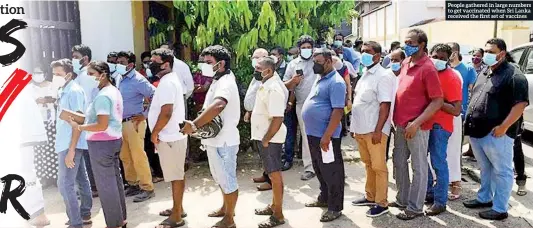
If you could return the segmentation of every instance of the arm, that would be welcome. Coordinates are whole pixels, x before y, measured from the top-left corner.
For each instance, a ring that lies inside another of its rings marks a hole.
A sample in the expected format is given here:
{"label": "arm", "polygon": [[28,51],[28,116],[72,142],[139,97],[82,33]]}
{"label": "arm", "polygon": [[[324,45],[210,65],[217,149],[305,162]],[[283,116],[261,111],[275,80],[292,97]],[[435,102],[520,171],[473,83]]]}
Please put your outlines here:
{"label": "arm", "polygon": [[[374,133],[379,133],[380,135],[386,122],[389,116],[390,112],[391,102],[381,102],[380,105],[378,121],[374,130]],[[380,142],[375,143],[376,144]]]}
{"label": "arm", "polygon": [[343,79],[344,77],[344,79],[346,86],[346,99],[345,97],[346,103],[346,105],[350,110],[352,105],[351,96],[352,92],[350,75],[347,68],[346,69]]}
{"label": "arm", "polygon": [[161,131],[168,123],[172,116],[173,112],[173,104],[166,104],[162,106],[161,107],[161,111],[158,117],[153,130],[152,131],[152,141],[155,145],[156,144],[158,143],[157,139],[154,143],[154,137],[156,140],[158,136]]}
{"label": "arm", "polygon": [[329,122],[327,127],[322,137],[320,145],[321,149],[325,151],[328,151],[331,138],[333,134],[339,125],[344,114],[344,109],[346,92],[346,86],[344,82],[336,82],[329,86],[330,102],[333,110],[330,116]]}
{"label": "arm", "polygon": [[528,91],[528,82],[524,75],[520,74],[514,76],[511,80],[511,85],[508,85],[509,89],[512,90],[513,96],[512,101],[508,101],[514,103],[514,105],[509,113],[502,123],[498,126],[494,128],[493,133],[494,137],[499,137],[505,134],[510,126],[514,124],[522,115],[526,106],[529,104]]}
{"label": "arm", "polygon": [[194,84],[193,77],[190,70],[189,66],[186,63],[179,61],[183,64],[180,64],[180,76],[183,77],[184,84],[187,85],[185,86],[187,87],[182,89],[185,90],[186,94],[186,97],[189,98],[192,94],[194,90]]}
{"label": "arm", "polygon": [[194,91],[197,93],[201,93],[206,92],[208,91],[210,86],[212,82],[211,80],[205,80],[207,81],[196,90]]}
{"label": "arm", "polygon": [[519,119],[522,115],[526,106],[528,105],[528,102],[524,101],[525,102],[521,102],[514,105],[510,112],[505,119],[500,125],[500,126],[505,128],[506,129],[507,129]]}
{"label": "arm", "polygon": [[96,132],[104,131],[108,128],[109,120],[109,115],[98,115],[97,117],[97,121],[96,123],[80,125],[79,128],[81,131],[85,131]]}
{"label": "arm", "polygon": [[108,127],[109,123],[109,119],[112,111],[112,103],[110,99],[106,97],[100,96],[99,96],[95,98],[93,105],[97,116],[97,120],[96,123],[87,124],[81,125],[78,128],[83,131],[97,132],[101,131],[105,131]]}
{"label": "arm", "polygon": [[246,110],[246,111],[251,112],[253,109],[255,102],[256,95],[259,88],[259,84],[260,82],[254,79],[252,79],[247,90],[244,100],[244,106]]}
{"label": "arm", "polygon": [[442,106],[444,102],[442,97],[436,97],[438,98],[433,98],[430,103],[426,108],[421,115],[416,118],[412,123],[413,124],[417,125],[415,126],[419,126],[421,125],[432,117]]}
{"label": "arm", "polygon": [[225,98],[217,97],[213,103],[209,106],[208,106],[204,112],[193,121],[196,127],[200,128],[201,127],[208,123],[218,115],[224,110],[227,104],[227,100]]}
{"label": "arm", "polygon": [[283,117],[272,117],[272,118],[271,122],[267,131],[263,137],[263,141],[262,139],[263,144],[270,142],[270,141],[275,135],[279,130],[283,122]]}
{"label": "arm", "polygon": [[443,105],[441,109],[443,111],[454,116],[458,116],[461,115],[462,107],[462,88],[461,81],[457,75],[454,75],[448,79],[443,79],[442,83],[443,85],[443,91],[447,101],[443,102]]}
{"label": "arm", "polygon": [[462,102],[460,99],[459,101],[449,102],[443,102],[443,104],[441,110],[445,112],[454,116],[458,116],[461,114],[462,106]]}
{"label": "arm", "polygon": [[[147,79],[143,77],[144,78],[140,79],[139,83],[137,86],[137,88],[140,94],[142,94],[145,100],[145,103],[147,100],[149,104],[155,92],[155,88]],[[138,123],[143,120],[146,119],[147,115],[147,110],[143,110],[145,111],[141,114],[143,115],[138,115],[134,116],[134,120]]]}
{"label": "arm", "polygon": [[283,123],[283,119],[286,106],[285,103],[286,99],[284,93],[277,90],[268,91],[268,100],[267,107],[269,115],[271,121],[267,131],[263,137],[262,142],[264,147],[268,146],[268,144],[272,138],[276,135],[280,128]]}

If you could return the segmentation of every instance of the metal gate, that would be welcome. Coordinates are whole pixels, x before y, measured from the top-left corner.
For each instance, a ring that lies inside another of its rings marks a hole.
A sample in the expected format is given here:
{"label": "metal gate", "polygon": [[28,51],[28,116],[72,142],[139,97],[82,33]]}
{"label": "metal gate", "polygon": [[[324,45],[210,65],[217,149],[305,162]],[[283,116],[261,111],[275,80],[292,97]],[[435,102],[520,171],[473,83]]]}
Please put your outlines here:
{"label": "metal gate", "polygon": [[23,38],[26,49],[25,60],[20,62],[30,65],[23,65],[24,69],[31,71],[36,67],[41,67],[45,73],[46,71],[47,79],[51,80],[51,71],[48,66],[52,61],[63,58],[71,58],[71,47],[81,42],[80,25],[80,17],[78,5],[78,1],[24,1],[24,7],[26,12],[24,20],[28,23],[28,28],[24,30]]}

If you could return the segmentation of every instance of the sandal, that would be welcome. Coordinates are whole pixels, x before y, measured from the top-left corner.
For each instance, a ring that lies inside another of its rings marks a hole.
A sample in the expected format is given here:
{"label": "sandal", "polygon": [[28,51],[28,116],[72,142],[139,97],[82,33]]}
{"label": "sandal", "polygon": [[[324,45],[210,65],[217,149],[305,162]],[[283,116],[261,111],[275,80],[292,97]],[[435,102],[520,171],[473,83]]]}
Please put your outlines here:
{"label": "sandal", "polygon": [[180,227],[185,225],[185,220],[183,220],[183,219],[179,222],[172,221],[170,218],[168,218],[164,220],[159,224],[161,226],[174,228],[176,227]]}
{"label": "sandal", "polygon": [[317,200],[314,201],[309,203],[307,203],[306,202],[305,207],[317,207],[324,208],[328,207],[328,204],[324,202],[321,202]]}
{"label": "sandal", "polygon": [[417,213],[406,210],[403,211],[396,215],[397,218],[403,220],[411,220],[415,218],[423,215],[423,213]]}
{"label": "sandal", "polygon": [[153,183],[158,183],[163,181],[165,179],[161,177],[153,177],[152,180]]}
{"label": "sandal", "polygon": [[235,223],[231,225],[228,225],[224,223],[224,220],[221,220],[211,227],[212,228],[236,228],[236,224]]}
{"label": "sandal", "polygon": [[272,188],[271,184],[264,182],[266,183],[260,184],[262,185],[257,186],[257,190],[260,191],[265,191],[272,190]]}
{"label": "sandal", "polygon": [[452,188],[451,192],[448,196],[448,200],[453,201],[459,199],[461,197],[460,193],[458,194],[453,193],[454,191],[454,189],[456,189],[460,191],[462,188],[461,186],[453,185],[450,187]]}
{"label": "sandal", "polygon": [[321,217],[320,221],[323,222],[329,222],[335,220],[341,216],[342,214],[342,212],[338,211],[340,212],[330,211],[328,209],[328,211],[324,213]]}
{"label": "sandal", "polygon": [[274,216],[273,215],[269,217],[270,218],[262,222],[257,226],[260,228],[270,228],[285,224],[285,220],[280,220]]}
{"label": "sandal", "polygon": [[262,183],[266,182],[266,180],[264,176],[259,177],[253,178],[253,182],[256,183]]}
{"label": "sandal", "polygon": [[525,196],[527,193],[526,187],[523,185],[522,186],[518,186],[518,189],[516,194],[519,196]]}
{"label": "sandal", "polygon": [[221,210],[216,210],[218,211],[214,211],[208,214],[208,217],[223,217],[225,216],[225,212]]}
{"label": "sandal", "polygon": [[261,209],[255,209],[255,214],[258,215],[273,215],[273,211],[270,206],[270,205],[265,208]]}
{"label": "sandal", "polygon": [[[165,210],[164,210],[160,212],[159,213],[160,216],[167,217],[171,215],[172,211],[172,209],[167,209]],[[187,217],[187,213],[183,211],[181,217],[183,218]]]}

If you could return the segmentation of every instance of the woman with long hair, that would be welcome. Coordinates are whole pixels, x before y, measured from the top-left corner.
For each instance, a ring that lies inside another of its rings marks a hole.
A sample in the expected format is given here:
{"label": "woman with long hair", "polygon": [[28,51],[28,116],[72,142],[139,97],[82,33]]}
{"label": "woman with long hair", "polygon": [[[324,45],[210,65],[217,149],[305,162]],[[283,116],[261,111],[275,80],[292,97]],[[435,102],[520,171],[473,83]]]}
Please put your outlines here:
{"label": "woman with long hair", "polygon": [[84,124],[80,125],[72,119],[69,124],[81,131],[87,131],[87,138],[89,149],[91,163],[95,178],[96,186],[98,191],[106,222],[108,228],[126,227],[126,208],[122,177],[121,177],[119,165],[119,155],[122,143],[122,124],[123,104],[122,97],[118,89],[114,85],[114,81],[111,76],[109,67],[107,63],[100,61],[93,61],[88,66],[88,75],[94,78],[98,83],[98,93],[88,108]]}

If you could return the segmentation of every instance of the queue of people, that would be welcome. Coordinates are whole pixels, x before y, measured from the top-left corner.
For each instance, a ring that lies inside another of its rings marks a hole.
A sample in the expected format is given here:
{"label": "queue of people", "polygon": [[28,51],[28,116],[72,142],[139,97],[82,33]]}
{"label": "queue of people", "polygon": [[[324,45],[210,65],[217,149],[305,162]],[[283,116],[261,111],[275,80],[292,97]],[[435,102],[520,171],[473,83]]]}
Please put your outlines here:
{"label": "queue of people", "polygon": [[[343,210],[345,175],[341,142],[344,133],[349,134],[357,143],[366,171],[365,196],[352,202],[353,206],[370,206],[366,216],[375,217],[388,213],[390,207],[400,207],[399,219],[410,220],[423,215],[434,216],[446,211],[448,200],[460,199],[462,138],[464,134],[470,136],[472,151],[481,166],[481,188],[476,199],[463,203],[468,208],[492,208],[479,214],[481,218],[497,220],[506,218],[513,177],[513,147],[520,138],[521,116],[528,103],[527,81],[519,69],[513,66],[504,41],[500,39],[491,39],[473,57],[473,67],[462,63],[458,43],[437,44],[429,49],[427,36],[423,30],[413,29],[406,34],[403,49],[398,42],[393,42],[390,51],[382,61],[382,46],[374,41],[361,42],[359,53],[345,43],[343,35],[335,35],[335,41],[328,47],[318,47],[312,37],[304,35],[299,38],[296,49],[290,49],[287,57],[284,48],[256,49],[251,56],[254,73],[243,101],[245,110],[244,121],[250,124],[253,149],[259,153],[263,167],[263,174],[253,179],[259,191],[273,190],[272,203],[255,211],[256,215],[270,216],[259,227],[274,227],[286,223],[283,211],[283,172],[292,168],[297,128],[302,136],[303,181],[317,177],[320,184],[320,195],[304,206],[326,208],[319,221],[328,222],[340,218]],[[133,202],[143,202],[155,196],[154,184],[163,180],[171,184],[173,205],[159,214],[166,217],[159,227],[179,227],[184,225],[187,214],[183,205],[190,136],[200,139],[206,150],[211,173],[223,196],[222,205],[207,216],[222,218],[212,227],[236,227],[234,218],[239,192],[236,170],[240,139],[237,126],[241,117],[241,100],[229,50],[219,45],[207,47],[201,53],[200,71],[193,77],[188,66],[175,57],[171,46],[165,45],[158,49],[141,54],[142,70],[136,71],[136,55],[128,51],[110,52],[105,62],[92,59],[91,49],[83,44],[72,47],[72,59],[56,60],[50,64],[58,92],[36,98],[36,103],[43,106],[42,115],[46,122],[55,125],[54,155],[57,159],[57,183],[66,208],[68,228],[92,224],[90,212],[94,197],[100,198],[107,227],[125,227],[127,223],[126,197],[133,197]],[[394,141],[392,157],[394,177],[398,193],[394,202],[388,202],[388,161],[391,137]],[[34,81],[38,89],[47,87],[36,70]],[[519,185],[525,182],[523,168],[517,167],[521,172],[517,178]],[[187,100],[191,96],[196,102],[194,107],[188,108]],[[187,115],[189,108],[199,113],[194,119]],[[413,175],[409,176],[409,159]],[[424,203],[430,204],[424,212]]]}

